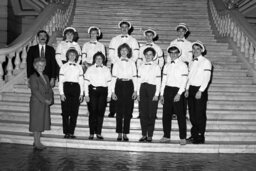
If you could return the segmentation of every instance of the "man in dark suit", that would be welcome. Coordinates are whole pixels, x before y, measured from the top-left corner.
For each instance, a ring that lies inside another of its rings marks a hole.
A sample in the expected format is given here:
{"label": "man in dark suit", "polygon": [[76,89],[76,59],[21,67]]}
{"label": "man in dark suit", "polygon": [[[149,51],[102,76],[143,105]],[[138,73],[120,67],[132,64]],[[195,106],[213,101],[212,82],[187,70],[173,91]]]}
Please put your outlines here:
{"label": "man in dark suit", "polygon": [[38,40],[38,44],[29,48],[27,55],[27,77],[29,78],[35,71],[33,65],[33,63],[34,59],[38,57],[47,59],[46,60],[46,64],[44,72],[48,77],[49,78],[51,87],[54,87],[55,85],[55,81],[57,73],[57,64],[55,58],[55,49],[47,44],[49,37],[46,31],[42,30],[39,30],[37,34]]}

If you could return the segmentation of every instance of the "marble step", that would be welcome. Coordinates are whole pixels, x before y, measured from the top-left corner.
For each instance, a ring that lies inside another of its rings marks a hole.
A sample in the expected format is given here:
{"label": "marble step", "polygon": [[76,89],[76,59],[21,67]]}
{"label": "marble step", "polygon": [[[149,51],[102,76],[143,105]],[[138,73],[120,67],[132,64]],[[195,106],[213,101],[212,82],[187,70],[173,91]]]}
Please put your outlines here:
{"label": "marble step", "polygon": [[[255,132],[230,132],[232,131],[223,132],[219,131],[221,132],[207,132],[205,133],[206,141],[218,141],[231,142],[229,141],[236,142],[255,142],[256,140],[256,136]],[[26,133],[29,132],[29,127],[28,123],[0,123],[0,130],[3,131],[22,133]],[[53,136],[56,135],[63,135],[62,129],[62,125],[51,125],[51,130],[49,131],[45,131],[44,134]],[[86,139],[89,135],[89,128],[77,126],[75,130],[75,135],[80,138],[80,137]],[[117,136],[116,131],[115,133],[115,128],[109,129],[102,128],[102,135],[107,138],[115,139]],[[141,136],[141,130],[137,130],[131,129],[130,132],[129,137],[130,141],[138,141]],[[154,133],[153,138],[156,142],[163,136],[163,132],[164,131],[160,130],[159,131],[155,130]],[[175,130],[171,132],[171,139],[174,140],[178,141],[179,139],[179,132]],[[186,134],[190,135],[189,130]]]}
{"label": "marble step", "polygon": [[[178,141],[171,141],[171,143],[167,143],[163,144],[161,143],[157,143],[153,141],[154,143],[125,142],[116,142],[115,139],[109,139],[105,138],[105,140],[101,141],[81,139],[64,139],[60,136],[42,136],[42,142],[47,146],[55,147],[72,148],[94,149],[103,150],[126,151],[135,152],[152,152],[175,153],[256,153],[255,144],[250,142],[237,142],[233,143],[217,142],[206,142],[206,144],[195,145],[193,144],[188,144],[184,146],[179,145]],[[32,135],[28,133],[12,133],[0,131],[0,142],[7,143],[23,144],[32,145],[33,141]]]}
{"label": "marble step", "polygon": [[[208,132],[215,131],[238,131],[236,130],[243,131],[252,131],[256,130],[256,120],[250,120],[246,118],[248,120],[236,120],[232,118],[228,119],[230,120],[225,119],[221,120],[209,119],[207,121],[207,128],[206,128]],[[23,122],[28,122],[29,120],[29,113],[27,112],[17,112],[11,111],[7,112],[3,111],[0,111],[0,122],[4,123]],[[115,129],[116,122],[116,118],[109,118],[105,115],[103,127],[106,128],[111,129]],[[80,127],[88,127],[88,115],[84,114],[82,114],[78,116],[77,122],[77,126]],[[52,125],[61,125],[62,123],[62,118],[60,114],[52,113],[51,116],[51,121]],[[131,120],[131,129],[141,129],[140,124],[140,119],[135,118]],[[155,130],[162,130],[162,118],[157,118],[156,121],[155,126]],[[172,123],[172,127],[174,130],[179,128],[178,127],[177,120],[173,120]],[[191,126],[191,125],[189,120],[187,120],[187,126],[189,130]]]}

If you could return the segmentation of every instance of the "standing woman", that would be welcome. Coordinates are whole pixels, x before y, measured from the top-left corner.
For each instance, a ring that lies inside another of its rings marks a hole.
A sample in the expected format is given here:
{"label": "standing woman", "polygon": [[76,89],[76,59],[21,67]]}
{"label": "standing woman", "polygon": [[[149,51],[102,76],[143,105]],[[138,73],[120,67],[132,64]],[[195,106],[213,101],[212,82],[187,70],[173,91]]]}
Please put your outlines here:
{"label": "standing woman", "polygon": [[90,37],[90,41],[85,43],[84,44],[82,48],[82,63],[84,67],[85,71],[89,66],[93,65],[93,59],[94,55],[98,52],[102,52],[102,53],[104,56],[104,62],[106,61],[105,56],[105,47],[102,43],[98,41],[98,39],[101,35],[101,32],[99,28],[95,26],[90,26],[88,30],[88,33]]}
{"label": "standing woman", "polygon": [[43,74],[46,65],[46,61],[45,58],[35,58],[33,62],[33,66],[34,66],[36,72],[35,72],[31,75],[29,79],[31,91],[30,106],[30,114],[29,131],[34,133],[34,143],[35,148],[40,150],[45,148],[45,147],[41,142],[40,140],[41,134],[44,130],[50,130],[50,105],[52,104],[53,100],[53,92],[51,88],[49,80],[47,76]]}
{"label": "standing woman", "polygon": [[137,94],[136,90],[137,78],[137,72],[136,68],[135,63],[134,61],[130,59],[132,55],[132,51],[128,44],[124,43],[118,47],[118,55],[120,59],[115,63],[114,64],[112,73],[113,77],[112,82],[113,83],[112,88],[112,97],[116,102],[116,110],[117,114],[116,119],[116,131],[118,134],[117,141],[121,141],[123,137],[124,142],[125,141],[129,141],[127,134],[129,134],[130,128],[130,121],[132,117],[134,99],[135,101]]}
{"label": "standing woman", "polygon": [[78,65],[77,62],[79,56],[77,51],[73,48],[72,48],[67,51],[66,56],[68,60],[68,62],[63,65],[60,69],[59,78],[59,90],[61,101],[62,114],[63,124],[63,133],[65,134],[64,138],[77,138],[74,136],[74,132],[76,125],[79,108],[79,106],[83,99],[83,71],[81,65]]}
{"label": "standing woman", "polygon": [[68,61],[67,57],[66,59],[66,54],[69,49],[72,48],[76,49],[76,52],[77,50],[79,56],[76,63],[79,64],[80,64],[81,60],[81,49],[78,43],[74,41],[77,39],[77,34],[78,36],[76,29],[72,27],[68,27],[64,29],[63,34],[63,41],[60,42],[57,46],[56,53],[55,57],[58,65],[60,67]]}
{"label": "standing woman", "polygon": [[144,50],[143,54],[145,57],[145,63],[142,64],[138,69],[138,95],[137,99],[139,102],[140,120],[142,131],[142,136],[139,141],[142,142],[146,141],[148,142],[152,142],[153,133],[154,129],[156,115],[158,102],[158,98],[160,90],[161,78],[161,70],[159,66],[153,62],[153,60],[156,54],[156,52],[153,47],[148,47]]}
{"label": "standing woman", "polygon": [[111,82],[111,74],[109,69],[105,66],[103,64],[105,61],[105,57],[103,53],[101,52],[97,52],[93,57],[93,66],[89,67],[84,76],[85,81],[84,83],[85,95],[85,99],[88,104],[89,115],[89,119],[90,135],[88,139],[90,139],[90,140],[94,138],[94,134],[96,134],[97,138],[97,139],[102,140],[104,139],[102,135],[101,134],[104,115],[107,103],[107,101],[110,101],[111,95],[111,88],[110,90]]}

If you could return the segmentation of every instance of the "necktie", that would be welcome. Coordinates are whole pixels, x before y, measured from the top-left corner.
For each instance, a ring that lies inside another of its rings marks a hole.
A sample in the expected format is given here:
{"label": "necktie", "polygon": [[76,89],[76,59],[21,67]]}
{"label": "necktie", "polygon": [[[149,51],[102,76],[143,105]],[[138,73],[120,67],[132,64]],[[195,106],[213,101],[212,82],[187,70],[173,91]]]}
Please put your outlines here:
{"label": "necktie", "polygon": [[194,58],[193,61],[198,61],[198,58]]}
{"label": "necktie", "polygon": [[129,62],[128,61],[128,59],[121,59],[121,61]]}
{"label": "necktie", "polygon": [[96,44],[96,42],[90,42],[90,44]]}
{"label": "necktie", "polygon": [[121,38],[128,38],[128,36],[121,36]]}
{"label": "necktie", "polygon": [[66,41],[66,43],[72,43],[72,41]]}
{"label": "necktie", "polygon": [[72,63],[68,64],[71,65],[76,66],[76,64]]}
{"label": "necktie", "polygon": [[175,61],[171,61],[171,64],[175,64]]}
{"label": "necktie", "polygon": [[151,65],[151,63],[147,63],[144,65]]}
{"label": "necktie", "polygon": [[176,40],[179,42],[184,42],[184,40],[180,39]]}
{"label": "necktie", "polygon": [[45,57],[44,46],[41,47],[40,57],[43,58]]}
{"label": "necktie", "polygon": [[96,65],[96,68],[101,67],[102,68],[104,66],[100,65]]}
{"label": "necktie", "polygon": [[150,43],[147,43],[146,46],[154,46]]}

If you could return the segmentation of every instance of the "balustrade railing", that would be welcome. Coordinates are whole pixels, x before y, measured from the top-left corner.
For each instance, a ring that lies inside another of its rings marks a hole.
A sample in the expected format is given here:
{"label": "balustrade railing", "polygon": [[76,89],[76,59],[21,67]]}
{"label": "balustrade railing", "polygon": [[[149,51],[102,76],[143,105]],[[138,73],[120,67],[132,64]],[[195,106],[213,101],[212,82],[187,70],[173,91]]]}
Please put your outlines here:
{"label": "balustrade railing", "polygon": [[[0,91],[3,90],[3,87],[20,74],[25,72],[26,64],[27,52],[30,46],[37,44],[37,35],[38,30],[43,29],[47,31],[50,36],[57,31],[62,31],[68,24],[72,15],[73,10],[75,5],[75,0],[62,0],[63,3],[57,3],[48,5],[44,10],[37,18],[34,23],[27,31],[23,33],[13,42],[6,48],[0,49]],[[2,64],[3,64],[7,59],[7,65],[4,69]]]}
{"label": "balustrade railing", "polygon": [[248,22],[244,19],[238,11],[234,10],[228,10],[223,8],[225,4],[220,4],[222,0],[208,0],[209,8],[212,19],[215,26],[220,36],[224,37],[228,37],[233,40],[233,41],[236,45],[237,50],[242,53],[244,58],[243,60],[248,68],[253,77],[254,81],[255,84],[256,82],[256,31],[252,29]]}

